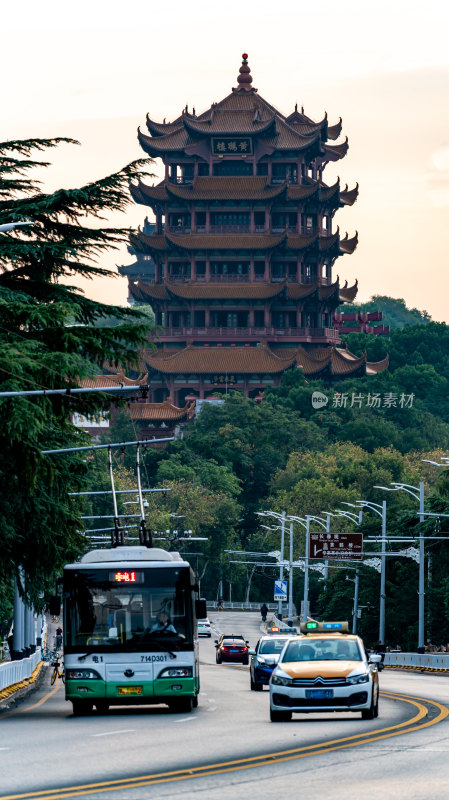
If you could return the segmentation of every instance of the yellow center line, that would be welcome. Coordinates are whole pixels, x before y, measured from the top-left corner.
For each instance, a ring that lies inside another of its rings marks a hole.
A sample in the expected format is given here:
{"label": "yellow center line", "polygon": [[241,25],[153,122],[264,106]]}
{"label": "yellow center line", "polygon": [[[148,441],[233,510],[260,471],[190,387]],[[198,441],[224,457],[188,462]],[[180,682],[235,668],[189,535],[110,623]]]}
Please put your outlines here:
{"label": "yellow center line", "polygon": [[[47,800],[60,800],[64,798],[118,790],[127,788],[137,788],[145,786],[190,779],[196,777],[211,776],[232,771],[238,771],[305,757],[313,755],[319,755],[417,731],[439,723],[449,715],[449,708],[436,701],[388,692],[380,692],[383,697],[408,703],[417,709],[415,716],[404,722],[376,730],[306,746],[202,766],[138,776],[134,778],[124,778],[56,789],[41,790],[5,796],[1,796],[0,800],[24,800],[28,798]],[[433,719],[421,722],[428,714],[430,705],[439,709],[439,715]]]}

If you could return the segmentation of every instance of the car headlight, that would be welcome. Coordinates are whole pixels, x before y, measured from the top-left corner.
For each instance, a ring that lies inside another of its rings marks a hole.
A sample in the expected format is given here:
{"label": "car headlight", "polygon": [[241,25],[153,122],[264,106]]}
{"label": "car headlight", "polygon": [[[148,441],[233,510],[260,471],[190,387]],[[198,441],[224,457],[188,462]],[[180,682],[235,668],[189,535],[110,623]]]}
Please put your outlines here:
{"label": "car headlight", "polygon": [[292,685],[293,681],[291,678],[280,676],[282,675],[277,675],[273,674],[271,678],[271,683],[275,684],[276,685],[288,686]]}
{"label": "car headlight", "polygon": [[83,680],[95,679],[100,680],[102,679],[99,673],[94,670],[90,669],[68,669],[66,672],[66,678],[73,680]]}
{"label": "car headlight", "polygon": [[362,673],[364,674],[360,674],[352,676],[347,678],[348,683],[351,684],[359,684],[368,682],[370,678],[368,673]]}
{"label": "car headlight", "polygon": [[163,678],[186,677],[192,677],[192,667],[181,667],[175,668],[167,668],[163,670],[159,673],[158,678]]}

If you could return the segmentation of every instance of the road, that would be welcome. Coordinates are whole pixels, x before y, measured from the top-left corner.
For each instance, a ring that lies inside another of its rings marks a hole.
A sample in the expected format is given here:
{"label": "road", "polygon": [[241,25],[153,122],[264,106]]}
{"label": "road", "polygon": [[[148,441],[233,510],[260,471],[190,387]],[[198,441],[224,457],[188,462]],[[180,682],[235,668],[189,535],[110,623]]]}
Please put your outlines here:
{"label": "road", "polygon": [[[17,798],[28,792],[27,800],[54,800],[65,797],[84,797],[90,800],[109,797],[113,800],[145,800],[149,798],[203,798],[214,800],[251,793],[259,800],[296,797],[299,791],[306,792],[308,800],[347,800],[361,793],[371,800],[397,798],[420,800],[445,797],[449,783],[449,718],[431,725],[446,712],[431,702],[449,705],[449,678],[444,676],[384,670],[381,675],[382,695],[378,720],[362,721],[358,714],[296,715],[291,723],[270,723],[268,690],[261,693],[250,692],[248,669],[215,664],[214,637],[201,640],[201,691],[199,707],[191,714],[171,714],[163,707],[112,709],[108,714],[74,718],[61,685],[51,690],[47,676],[41,687],[13,711],[0,715],[0,798]],[[260,618],[256,614],[212,613],[216,632],[244,633],[253,647],[260,633]],[[387,693],[422,698],[414,701],[389,697]],[[167,774],[179,769],[178,775]]]}

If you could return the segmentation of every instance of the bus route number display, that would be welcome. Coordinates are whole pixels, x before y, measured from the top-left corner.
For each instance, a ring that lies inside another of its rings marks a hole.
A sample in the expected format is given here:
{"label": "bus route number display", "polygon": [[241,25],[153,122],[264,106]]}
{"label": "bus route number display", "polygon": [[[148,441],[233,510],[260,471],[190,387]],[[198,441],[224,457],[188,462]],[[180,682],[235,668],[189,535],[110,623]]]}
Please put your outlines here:
{"label": "bus route number display", "polygon": [[109,575],[110,582],[118,584],[135,584],[144,582],[144,575],[142,572],[138,572],[134,570],[117,570]]}

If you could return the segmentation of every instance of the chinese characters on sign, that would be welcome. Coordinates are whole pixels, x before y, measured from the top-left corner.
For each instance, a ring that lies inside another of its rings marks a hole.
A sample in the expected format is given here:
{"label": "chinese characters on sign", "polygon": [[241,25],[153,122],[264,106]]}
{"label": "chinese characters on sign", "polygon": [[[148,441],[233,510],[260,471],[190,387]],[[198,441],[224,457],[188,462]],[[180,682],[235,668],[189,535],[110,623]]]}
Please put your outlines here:
{"label": "chinese characters on sign", "polygon": [[213,376],[213,380],[212,382],[216,384],[219,383],[227,383],[228,385],[232,385],[236,383],[235,376],[233,375],[215,375]]}
{"label": "chinese characters on sign", "polygon": [[318,532],[309,534],[310,558],[313,559],[363,560],[363,534],[358,532],[352,533],[336,533]]}
{"label": "chinese characters on sign", "polygon": [[359,394],[353,393],[335,393],[332,404],[332,408],[350,408],[354,407],[359,408],[365,407],[376,408],[390,408],[394,407],[403,408],[412,408],[415,396],[413,393],[409,394],[389,392],[385,392],[384,394],[378,393]]}
{"label": "chinese characters on sign", "polygon": [[223,137],[219,138],[212,138],[212,145],[214,155],[238,154],[242,155],[252,154],[252,141],[250,137]]}

